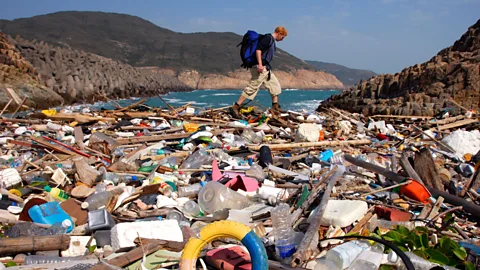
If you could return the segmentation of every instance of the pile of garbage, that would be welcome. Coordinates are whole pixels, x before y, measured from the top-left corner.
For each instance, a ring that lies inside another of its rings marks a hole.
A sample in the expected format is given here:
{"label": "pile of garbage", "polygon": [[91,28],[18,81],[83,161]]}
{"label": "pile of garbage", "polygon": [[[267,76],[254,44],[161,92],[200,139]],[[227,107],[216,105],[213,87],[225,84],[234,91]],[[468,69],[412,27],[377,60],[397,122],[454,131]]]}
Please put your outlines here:
{"label": "pile of garbage", "polygon": [[321,112],[272,111],[262,107],[246,106],[241,110],[244,119],[233,119],[228,108],[206,109],[185,105],[177,109],[167,104],[167,109],[147,107],[143,100],[111,111],[69,107],[31,112],[20,117],[2,117],[0,143],[1,222],[0,263],[12,269],[121,269],[330,269],[461,269],[475,269],[479,266],[480,242],[480,152],[479,115],[467,110],[465,115],[430,117],[376,115],[368,118],[331,108]]}

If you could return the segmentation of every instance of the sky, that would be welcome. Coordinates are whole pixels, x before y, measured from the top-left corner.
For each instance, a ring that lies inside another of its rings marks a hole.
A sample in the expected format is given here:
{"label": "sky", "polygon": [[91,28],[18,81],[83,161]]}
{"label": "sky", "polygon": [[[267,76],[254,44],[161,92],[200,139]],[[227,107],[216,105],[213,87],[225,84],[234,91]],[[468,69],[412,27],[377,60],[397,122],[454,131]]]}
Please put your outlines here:
{"label": "sky", "polygon": [[195,32],[232,32],[243,35],[247,30],[255,30],[261,33],[270,33],[279,25],[286,27],[289,32],[288,36],[277,46],[300,59],[336,63],[353,68],[368,69],[380,74],[400,72],[403,68],[427,61],[442,49],[451,45],[472,25],[480,18],[480,0],[299,0],[293,1],[281,0],[245,1],[221,0],[83,0],[17,0],[13,1],[1,1],[0,18],[10,20],[61,11],[97,11],[123,13],[141,17],[159,26],[178,32],[188,33]]}

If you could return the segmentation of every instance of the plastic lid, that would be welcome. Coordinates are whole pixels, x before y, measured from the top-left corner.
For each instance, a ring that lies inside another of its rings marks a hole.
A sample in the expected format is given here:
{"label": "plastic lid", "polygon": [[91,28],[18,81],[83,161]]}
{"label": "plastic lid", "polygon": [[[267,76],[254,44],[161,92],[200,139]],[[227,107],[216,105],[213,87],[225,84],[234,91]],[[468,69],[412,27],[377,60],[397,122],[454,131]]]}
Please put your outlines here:
{"label": "plastic lid", "polygon": [[62,221],[62,227],[67,228],[71,227],[72,226],[72,222],[68,219],[66,219]]}
{"label": "plastic lid", "polygon": [[88,202],[84,202],[81,204],[81,208],[83,209],[87,209],[89,205],[89,203]]}
{"label": "plastic lid", "polygon": [[53,189],[51,187],[47,185],[47,186],[44,187],[44,189],[45,191],[49,192]]}

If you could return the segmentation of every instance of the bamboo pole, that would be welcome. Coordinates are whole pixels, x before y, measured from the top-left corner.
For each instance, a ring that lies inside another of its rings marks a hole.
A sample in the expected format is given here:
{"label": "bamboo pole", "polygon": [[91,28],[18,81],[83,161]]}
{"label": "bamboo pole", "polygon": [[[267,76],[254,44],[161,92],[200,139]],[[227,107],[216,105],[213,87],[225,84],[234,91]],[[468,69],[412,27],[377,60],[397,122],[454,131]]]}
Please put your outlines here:
{"label": "bamboo pole", "polygon": [[[336,141],[330,141],[308,142],[295,143],[277,144],[264,144],[272,150],[287,150],[293,148],[301,148],[329,146],[333,146],[356,145],[360,145],[369,144],[372,142],[367,139],[363,139],[359,140]],[[248,149],[255,151],[259,151],[262,145],[247,145]]]}
{"label": "bamboo pole", "polygon": [[26,252],[42,251],[59,250],[65,250],[69,248],[70,241],[70,237],[67,235],[61,234],[63,235],[47,236],[32,236],[12,238],[4,238],[0,239],[0,255],[15,254]]}

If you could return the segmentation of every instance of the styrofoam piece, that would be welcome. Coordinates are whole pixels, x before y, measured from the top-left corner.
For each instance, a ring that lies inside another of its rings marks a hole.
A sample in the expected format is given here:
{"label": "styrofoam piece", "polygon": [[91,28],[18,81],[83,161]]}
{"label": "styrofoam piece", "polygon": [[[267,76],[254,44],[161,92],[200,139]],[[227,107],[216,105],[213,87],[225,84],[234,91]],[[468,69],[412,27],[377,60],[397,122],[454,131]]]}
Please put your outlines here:
{"label": "styrofoam piece", "polygon": [[[357,220],[361,218],[367,213],[368,209],[368,205],[365,201],[351,200],[329,200],[324,214],[322,220],[321,225],[326,226],[333,226],[346,227],[350,225]],[[313,217],[318,209],[317,207],[312,213],[307,220],[308,223],[312,222]]]}
{"label": "styrofoam piece", "polygon": [[1,185],[5,187],[5,188],[9,188],[16,185],[21,183],[22,181],[22,179],[18,171],[14,168],[8,168],[1,171],[0,172],[0,177]]}
{"label": "styrofoam piece", "polygon": [[165,240],[181,242],[183,241],[183,236],[177,220],[162,220],[160,221],[150,221],[127,223],[121,223],[114,226],[111,235],[111,241],[113,250],[116,251],[126,248],[135,247],[134,239],[140,236],[144,238]]}
{"label": "styrofoam piece", "polygon": [[300,124],[297,130],[296,136],[295,139],[296,142],[317,142],[319,139],[319,133],[320,129],[319,128],[316,124],[308,123],[302,123],[304,124]]}
{"label": "styrofoam piece", "polygon": [[[64,257],[83,256],[87,247],[86,246],[88,243],[91,237],[89,236],[70,236],[70,244],[68,249],[64,251],[61,251],[61,253],[62,257]],[[96,243],[95,239],[92,239],[90,246],[92,246],[96,245]]]}

